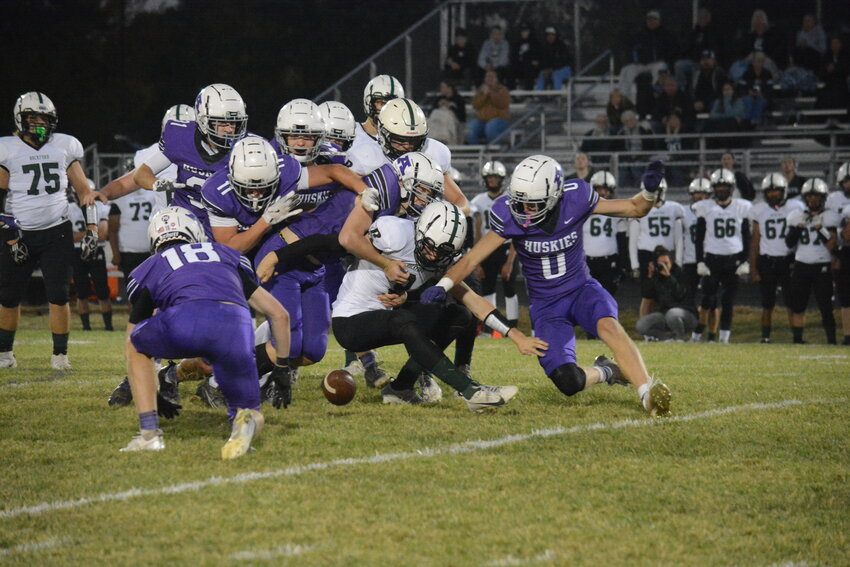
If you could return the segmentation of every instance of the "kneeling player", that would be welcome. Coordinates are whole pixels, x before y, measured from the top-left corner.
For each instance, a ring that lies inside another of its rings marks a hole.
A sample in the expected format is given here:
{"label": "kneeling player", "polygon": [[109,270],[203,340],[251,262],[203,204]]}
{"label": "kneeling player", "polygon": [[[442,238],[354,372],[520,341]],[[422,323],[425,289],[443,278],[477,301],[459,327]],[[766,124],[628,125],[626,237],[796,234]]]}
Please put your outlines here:
{"label": "kneeling player", "polygon": [[382,389],[383,402],[388,403],[423,403],[412,387],[422,372],[430,372],[458,391],[472,411],[502,406],[517,394],[516,386],[491,387],[478,384],[452,364],[442,352],[470,322],[470,312],[493,328],[498,328],[515,343],[522,354],[542,356],[547,344],[540,339],[527,337],[516,328],[509,328],[506,319],[487,301],[473,292],[464,284],[457,285],[452,295],[464,305],[439,305],[418,303],[414,299],[423,283],[437,280],[460,251],[466,235],[466,220],[460,208],[442,201],[428,204],[416,222],[393,216],[381,216],[370,226],[368,235],[375,249],[402,268],[408,277],[404,284],[396,285],[389,281],[383,269],[363,258],[346,274],[334,305],[332,322],[335,337],[343,347],[356,352],[403,343],[411,357],[396,378]]}
{"label": "kneeling player", "polygon": [[164,442],[157,415],[157,380],[151,357],[171,359],[202,357],[211,362],[228,405],[228,416],[233,426],[231,437],[222,449],[222,458],[231,459],[243,455],[264,423],[260,409],[260,395],[254,356],[253,325],[248,305],[270,318],[276,342],[278,367],[285,366],[289,348],[289,316],[281,305],[257,284],[250,262],[235,251],[221,244],[207,242],[202,225],[192,213],[179,207],[169,207],[152,216],[149,233],[153,255],[130,274],[127,286],[129,300],[134,304],[127,330],[126,350],[129,380],[139,417],[141,432],[122,451],[163,450]]}

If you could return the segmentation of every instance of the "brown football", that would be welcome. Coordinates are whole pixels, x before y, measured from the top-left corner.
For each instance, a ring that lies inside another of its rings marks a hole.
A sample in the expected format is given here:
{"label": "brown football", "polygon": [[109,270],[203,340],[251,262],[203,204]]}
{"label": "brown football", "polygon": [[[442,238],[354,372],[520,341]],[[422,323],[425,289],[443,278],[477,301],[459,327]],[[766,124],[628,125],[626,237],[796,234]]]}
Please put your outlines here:
{"label": "brown football", "polygon": [[356,391],[356,384],[352,375],[344,369],[340,369],[332,371],[326,375],[322,383],[322,389],[324,394],[328,401],[335,405],[346,405],[354,398]]}

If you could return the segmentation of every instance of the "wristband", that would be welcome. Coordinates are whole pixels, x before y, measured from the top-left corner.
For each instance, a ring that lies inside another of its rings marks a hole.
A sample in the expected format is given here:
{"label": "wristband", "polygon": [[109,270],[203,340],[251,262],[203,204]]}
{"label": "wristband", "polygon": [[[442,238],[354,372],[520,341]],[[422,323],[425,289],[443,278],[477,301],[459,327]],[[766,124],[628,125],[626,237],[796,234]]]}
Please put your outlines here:
{"label": "wristband", "polygon": [[497,309],[495,309],[487,315],[483,322],[489,327],[505,336],[507,336],[511,328],[508,319]]}
{"label": "wristband", "polygon": [[829,241],[831,237],[829,231],[822,227],[821,228],[817,230],[821,237],[822,237],[827,241]]}
{"label": "wristband", "polygon": [[640,194],[646,201],[651,202],[655,202],[656,200],[656,193],[655,193],[645,189],[641,190]]}
{"label": "wristband", "polygon": [[451,290],[455,285],[454,281],[450,278],[446,277],[442,277],[436,285],[436,286],[441,287],[447,292]]}
{"label": "wristband", "polygon": [[97,210],[95,205],[89,205],[84,207],[85,221],[87,225],[91,225],[98,226]]}
{"label": "wristband", "polygon": [[285,357],[276,357],[275,364],[276,366],[281,367],[288,367],[289,363],[289,359]]}

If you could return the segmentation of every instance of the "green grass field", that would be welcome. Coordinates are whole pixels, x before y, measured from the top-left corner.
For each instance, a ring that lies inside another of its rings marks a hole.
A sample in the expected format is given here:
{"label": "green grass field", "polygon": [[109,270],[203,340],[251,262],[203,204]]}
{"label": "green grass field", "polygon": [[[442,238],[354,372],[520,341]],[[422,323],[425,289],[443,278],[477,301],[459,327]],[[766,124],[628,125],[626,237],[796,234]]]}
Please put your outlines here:
{"label": "green grass field", "polygon": [[[632,389],[597,386],[569,400],[557,392],[532,359],[520,357],[508,340],[480,339],[472,370],[485,383],[519,385],[520,396],[500,412],[473,415],[453,396],[429,407],[384,406],[359,378],[357,398],[345,408],[328,405],[320,391],[321,376],[341,364],[341,352],[334,342],[324,362],[304,370],[288,411],[264,407],[267,425],[252,454],[224,463],[218,453],[229,432],[223,412],[207,409],[191,399],[195,384],[183,384],[184,411],[176,420],[162,422],[168,448],[159,454],[119,454],[138,427],[133,408],[107,408],[106,399],[123,374],[122,333],[73,331],[70,357],[75,369],[65,375],[49,369],[50,341],[45,318],[27,317],[17,339],[18,369],[0,371],[0,565],[418,565],[453,566],[560,565],[850,566],[850,348],[819,344],[793,345],[653,343],[639,345],[651,370],[673,389],[673,418],[656,420],[645,416]],[[743,311],[732,340],[758,337],[754,316]],[[581,364],[606,351],[600,342],[583,340],[577,345]],[[402,361],[402,348],[381,349],[386,368],[394,371]],[[813,313],[806,339],[824,341]],[[788,340],[786,327],[778,324],[777,340]]]}

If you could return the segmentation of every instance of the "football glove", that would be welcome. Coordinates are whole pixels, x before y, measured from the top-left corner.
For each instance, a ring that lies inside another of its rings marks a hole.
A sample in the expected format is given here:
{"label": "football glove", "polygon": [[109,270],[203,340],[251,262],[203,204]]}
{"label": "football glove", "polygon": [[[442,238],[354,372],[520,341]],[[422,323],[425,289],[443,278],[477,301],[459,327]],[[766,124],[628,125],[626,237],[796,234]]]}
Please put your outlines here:
{"label": "football glove", "polygon": [[20,227],[15,217],[7,213],[0,213],[0,228],[6,228],[10,229],[19,230]]}
{"label": "football glove", "polygon": [[294,192],[281,197],[275,198],[266,208],[262,217],[269,225],[275,225],[280,223],[287,219],[300,213],[304,209],[298,208],[300,201],[299,196]]}
{"label": "football glove", "polygon": [[711,272],[707,265],[703,262],[699,262],[697,265],[697,274],[700,276],[710,276]]}
{"label": "football glove", "polygon": [[662,161],[658,160],[654,160],[648,164],[642,176],[641,180],[646,190],[652,193],[656,192],[659,188],[664,175],[664,165]]}
{"label": "football glove", "polygon": [[291,377],[291,370],[289,367],[276,365],[269,376],[269,380],[273,380],[276,386],[272,400],[272,405],[279,410],[282,404],[285,409],[290,405],[292,400]]}
{"label": "football glove", "polygon": [[420,297],[420,303],[426,304],[431,303],[441,303],[445,301],[447,296],[446,290],[441,286],[431,286],[423,291]]}
{"label": "football glove", "polygon": [[81,259],[86,262],[93,260],[96,257],[98,249],[98,236],[96,231],[91,230],[87,230],[85,235],[81,241]]}
{"label": "football glove", "polygon": [[361,194],[361,205],[367,212],[372,213],[376,211],[380,208],[380,198],[378,190],[372,187],[367,187]]}
{"label": "football glove", "polygon": [[809,221],[812,227],[816,230],[820,230],[823,225],[823,213],[812,215],[809,216]]}
{"label": "football glove", "polygon": [[748,261],[743,261],[737,268],[735,273],[739,276],[745,276],[750,274],[750,265]]}
{"label": "football glove", "polygon": [[20,232],[19,231],[17,241],[10,245],[10,252],[13,262],[17,265],[23,265],[27,260],[29,256],[28,248],[21,238]]}
{"label": "football glove", "polygon": [[158,415],[166,419],[172,419],[179,415],[180,410],[182,409],[182,405],[169,401],[158,392],[157,393],[157,411]]}
{"label": "football glove", "polygon": [[186,186],[185,184],[174,181],[176,180],[162,178],[155,181],[153,185],[153,190],[157,192],[176,191],[174,190],[185,188]]}

